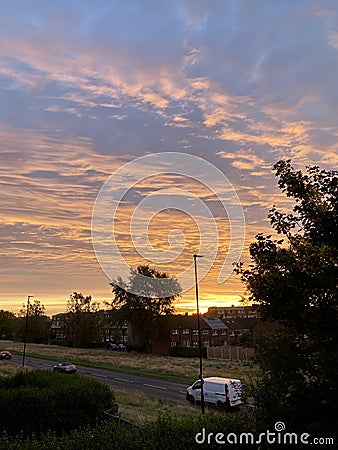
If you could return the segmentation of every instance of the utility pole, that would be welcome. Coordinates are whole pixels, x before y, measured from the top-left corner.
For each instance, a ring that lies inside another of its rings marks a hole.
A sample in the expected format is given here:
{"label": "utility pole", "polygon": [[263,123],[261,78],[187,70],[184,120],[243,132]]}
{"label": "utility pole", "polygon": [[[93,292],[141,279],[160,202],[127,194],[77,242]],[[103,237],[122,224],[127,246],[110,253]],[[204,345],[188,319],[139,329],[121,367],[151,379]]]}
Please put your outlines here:
{"label": "utility pole", "polygon": [[201,410],[202,414],[205,414],[204,390],[203,382],[204,384],[203,376],[202,353],[202,347],[201,332],[200,321],[199,304],[198,287],[197,264],[197,258],[203,257],[202,255],[194,254],[193,256],[194,260],[195,278],[195,291],[196,295],[197,315],[198,334],[199,354],[199,361],[200,371],[199,378],[201,382]]}
{"label": "utility pole", "polygon": [[25,364],[26,346],[27,340],[28,326],[29,308],[30,302],[30,298],[32,298],[35,296],[29,295],[27,299],[27,306],[25,324],[24,343],[23,351],[22,366],[23,368]]}

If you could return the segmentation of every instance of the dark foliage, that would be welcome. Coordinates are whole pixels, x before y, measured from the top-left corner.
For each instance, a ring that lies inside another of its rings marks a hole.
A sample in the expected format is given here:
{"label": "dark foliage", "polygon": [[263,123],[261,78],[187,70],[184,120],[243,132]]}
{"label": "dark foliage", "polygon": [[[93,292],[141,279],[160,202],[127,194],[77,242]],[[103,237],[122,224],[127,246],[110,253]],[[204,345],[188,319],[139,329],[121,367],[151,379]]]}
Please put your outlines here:
{"label": "dark foliage", "polygon": [[133,343],[144,348],[146,352],[152,352],[152,340],[156,339],[158,330],[158,318],[163,315],[167,315],[174,312],[174,308],[173,304],[174,300],[180,296],[181,288],[176,278],[170,277],[167,273],[158,271],[146,265],[141,265],[134,269],[130,270],[129,282],[126,282],[119,278],[111,283],[114,299],[110,305],[113,311],[119,315],[120,319],[128,320],[133,329]]}
{"label": "dark foliage", "polygon": [[0,403],[0,428],[2,433],[7,432],[10,436],[23,432],[23,434],[39,433],[51,430],[58,434],[89,424],[94,425],[96,421],[104,417],[103,411],[111,410],[116,414],[117,408],[111,390],[105,385],[93,380],[75,375],[60,374],[41,370],[42,371],[21,372],[9,378],[0,378],[1,398]]}
{"label": "dark foliage", "polygon": [[262,370],[262,376],[258,387],[257,398],[262,429],[279,420],[286,422],[288,430],[333,434],[336,430],[336,418],[338,414],[338,218],[338,172],[321,170],[317,167],[309,168],[306,174],[294,170],[289,161],[280,161],[275,166],[281,190],[295,201],[292,213],[281,213],[274,206],[269,215],[272,226],[276,232],[283,235],[283,239],[277,239],[259,234],[250,248],[252,264],[247,270],[241,263],[237,269],[251,294],[251,299],[259,305],[263,318],[272,318],[282,326],[282,331],[276,336],[259,342],[257,347],[258,361]]}
{"label": "dark foliage", "polygon": [[[177,419],[162,417],[156,421],[139,428],[127,429],[113,422],[104,424],[93,428],[82,429],[60,437],[50,433],[31,439],[26,439],[20,436],[14,439],[10,438],[5,434],[0,437],[0,450],[48,450],[52,448],[72,450],[128,450],[132,449],[139,450],[153,450],[192,449],[220,449],[220,445],[215,443],[215,434],[220,433],[235,433],[239,436],[242,432],[252,432],[254,425],[253,418],[246,413],[230,414],[226,415],[215,413],[204,417]],[[205,428],[205,443],[197,443],[195,439],[196,434],[202,432]],[[233,448],[249,448],[247,444],[241,445],[232,445]],[[206,442],[209,435],[210,443]]]}

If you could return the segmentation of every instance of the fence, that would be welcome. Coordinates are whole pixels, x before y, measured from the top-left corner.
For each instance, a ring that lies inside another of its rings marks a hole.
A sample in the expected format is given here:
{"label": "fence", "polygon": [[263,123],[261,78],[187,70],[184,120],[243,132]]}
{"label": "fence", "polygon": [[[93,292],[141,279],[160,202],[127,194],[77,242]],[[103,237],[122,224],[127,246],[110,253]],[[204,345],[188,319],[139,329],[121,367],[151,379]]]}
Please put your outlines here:
{"label": "fence", "polygon": [[120,426],[122,426],[130,430],[133,428],[137,427],[138,426],[129,421],[125,419],[123,419],[120,412],[116,415],[113,415],[108,412],[104,411],[104,413],[107,417],[108,418],[116,423]]}
{"label": "fence", "polygon": [[247,362],[253,358],[255,354],[254,349],[236,346],[237,347],[231,346],[219,346],[215,347],[207,347],[207,359],[219,359],[233,361],[240,361]]}

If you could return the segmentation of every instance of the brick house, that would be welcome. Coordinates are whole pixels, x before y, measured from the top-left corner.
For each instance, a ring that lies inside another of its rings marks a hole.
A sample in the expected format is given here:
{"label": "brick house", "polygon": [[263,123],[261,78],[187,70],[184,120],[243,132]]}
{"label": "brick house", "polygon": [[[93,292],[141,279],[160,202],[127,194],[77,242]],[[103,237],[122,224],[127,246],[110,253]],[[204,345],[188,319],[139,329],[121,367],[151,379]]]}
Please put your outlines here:
{"label": "brick house", "polygon": [[[197,315],[190,315],[179,315],[163,316],[160,320],[159,332],[153,342],[153,353],[167,355],[170,353],[170,349],[176,347],[197,347],[199,340]],[[203,347],[208,347],[212,345],[226,345],[227,327],[219,318],[208,319],[202,316],[200,318],[201,339]]]}
{"label": "brick house", "polygon": [[228,331],[227,340],[228,345],[234,344],[238,344],[241,335],[245,332],[250,332],[253,337],[254,332],[253,331],[256,325],[260,322],[260,318],[234,318],[232,319],[221,319],[227,327]]}
{"label": "brick house", "polygon": [[[202,346],[205,347],[235,345],[239,343],[240,338],[244,332],[249,332],[253,337],[266,332],[264,323],[258,318],[235,318],[227,320],[216,317],[210,318],[201,315],[200,320],[201,336]],[[152,348],[154,354],[166,355],[170,354],[170,349],[176,347],[198,347],[198,334],[197,315],[185,315],[178,315],[164,316],[160,318],[160,325],[156,337],[154,336]],[[275,328],[271,323],[268,328]]]}

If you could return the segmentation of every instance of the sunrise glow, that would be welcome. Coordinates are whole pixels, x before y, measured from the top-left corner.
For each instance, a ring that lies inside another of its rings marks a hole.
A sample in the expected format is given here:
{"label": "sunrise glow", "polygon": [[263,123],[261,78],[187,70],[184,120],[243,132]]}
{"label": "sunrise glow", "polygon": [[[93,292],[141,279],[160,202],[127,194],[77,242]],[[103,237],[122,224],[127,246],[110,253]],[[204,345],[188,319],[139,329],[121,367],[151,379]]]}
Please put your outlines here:
{"label": "sunrise glow", "polygon": [[[74,290],[89,295],[102,304],[111,299],[110,282],[95,254],[92,239],[92,214],[100,189],[115,172],[136,159],[157,153],[171,152],[199,157],[220,171],[235,190],[245,217],[244,242],[237,245],[238,260],[249,262],[248,247],[258,232],[270,232],[267,215],[273,204],[286,209],[289,203],[278,188],[272,167],[280,158],[291,159],[297,170],[316,164],[328,169],[336,168],[338,161],[338,111],[336,93],[338,66],[338,15],[335,3],[329,2],[261,2],[247,0],[205,3],[196,1],[144,2],[38,2],[33,0],[26,2],[8,2],[0,16],[0,93],[1,277],[0,308],[18,312],[29,295],[33,295],[46,306],[48,315],[64,311],[69,296]],[[196,307],[193,287],[192,256],[203,245],[207,250],[204,261],[199,261],[200,271],[213,251],[216,255],[200,284],[201,310],[206,311],[208,307],[236,304],[248,294],[235,273],[220,282],[219,275],[232,244],[231,221],[218,196],[222,188],[211,189],[214,178],[209,170],[194,166],[194,176],[183,176],[180,165],[170,169],[161,161],[159,174],[144,177],[142,167],[136,172],[131,188],[118,205],[115,218],[114,237],[122,257],[131,266],[147,263],[176,276],[185,273],[191,284],[176,304],[177,312],[194,312]],[[163,262],[148,256],[151,252],[173,256]],[[204,216],[199,208],[199,201],[208,207]],[[158,212],[153,211],[160,191]],[[136,210],[138,221],[130,226]],[[115,193],[122,187],[115,182]]]}

